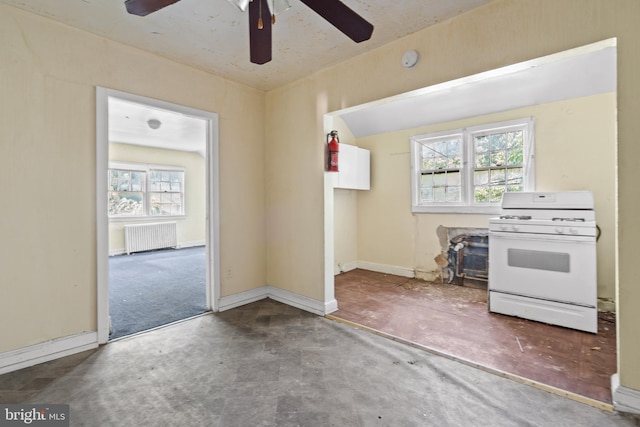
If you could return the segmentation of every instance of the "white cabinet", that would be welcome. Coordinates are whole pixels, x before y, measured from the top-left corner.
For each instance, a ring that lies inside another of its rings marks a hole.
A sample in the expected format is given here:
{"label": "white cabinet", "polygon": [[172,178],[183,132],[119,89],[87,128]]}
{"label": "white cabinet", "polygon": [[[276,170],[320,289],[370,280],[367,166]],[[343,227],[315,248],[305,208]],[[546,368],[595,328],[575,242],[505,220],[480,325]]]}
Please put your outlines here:
{"label": "white cabinet", "polygon": [[369,150],[346,144],[340,144],[339,149],[339,172],[334,173],[334,188],[362,190],[370,190],[370,154]]}

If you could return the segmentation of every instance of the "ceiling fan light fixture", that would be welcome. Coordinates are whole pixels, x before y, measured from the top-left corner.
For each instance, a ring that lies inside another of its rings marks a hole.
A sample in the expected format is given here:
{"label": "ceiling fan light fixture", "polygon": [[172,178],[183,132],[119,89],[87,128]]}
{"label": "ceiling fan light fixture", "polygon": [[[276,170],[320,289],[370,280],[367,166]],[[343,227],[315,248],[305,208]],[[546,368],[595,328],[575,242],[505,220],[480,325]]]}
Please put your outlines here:
{"label": "ceiling fan light fixture", "polygon": [[272,15],[276,15],[287,10],[292,7],[289,1],[290,0],[266,0]]}
{"label": "ceiling fan light fixture", "polygon": [[248,5],[250,1],[251,0],[230,0],[228,1],[234,4],[242,11],[246,11]]}

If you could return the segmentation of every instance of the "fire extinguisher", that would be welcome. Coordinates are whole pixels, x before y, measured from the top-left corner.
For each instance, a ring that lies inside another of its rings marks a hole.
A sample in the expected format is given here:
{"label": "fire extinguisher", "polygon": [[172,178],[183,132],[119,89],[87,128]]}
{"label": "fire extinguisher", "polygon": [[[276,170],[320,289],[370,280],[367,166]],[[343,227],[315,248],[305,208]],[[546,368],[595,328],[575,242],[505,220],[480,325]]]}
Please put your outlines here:
{"label": "fire extinguisher", "polygon": [[[338,168],[339,160],[339,142],[338,131],[333,130],[328,134],[327,134],[328,154],[327,171],[332,172],[339,172],[339,166]],[[328,138],[331,137],[331,140]]]}

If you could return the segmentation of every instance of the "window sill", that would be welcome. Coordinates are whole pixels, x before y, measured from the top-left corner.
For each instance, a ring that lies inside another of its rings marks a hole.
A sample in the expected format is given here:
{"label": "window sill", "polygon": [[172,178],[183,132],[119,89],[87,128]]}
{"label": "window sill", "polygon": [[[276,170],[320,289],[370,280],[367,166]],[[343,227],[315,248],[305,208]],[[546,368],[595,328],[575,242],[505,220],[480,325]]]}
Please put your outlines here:
{"label": "window sill", "polygon": [[471,214],[494,215],[501,214],[501,207],[497,205],[492,206],[418,206],[412,206],[412,214],[427,214],[431,213],[450,214]]}
{"label": "window sill", "polygon": [[186,219],[188,215],[173,215],[169,216],[139,216],[117,217],[110,217],[107,219],[111,222],[151,222],[149,221],[157,222],[161,222],[167,220],[175,220]]}

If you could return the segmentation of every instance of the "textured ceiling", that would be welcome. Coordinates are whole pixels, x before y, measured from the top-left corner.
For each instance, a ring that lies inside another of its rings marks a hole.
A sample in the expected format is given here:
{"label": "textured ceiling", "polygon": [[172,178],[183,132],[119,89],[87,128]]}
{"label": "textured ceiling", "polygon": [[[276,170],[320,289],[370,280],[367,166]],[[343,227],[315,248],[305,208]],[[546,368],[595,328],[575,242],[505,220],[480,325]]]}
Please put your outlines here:
{"label": "textured ceiling", "polygon": [[252,64],[249,60],[249,43],[248,12],[242,12],[227,0],[183,0],[145,17],[130,15],[125,11],[124,0],[0,0],[1,3],[16,7],[116,41],[158,54],[179,62],[203,69],[225,78],[263,90],[273,89],[447,19],[489,2],[485,0],[345,0],[342,1],[374,25],[372,39],[361,43],[355,43],[298,0],[290,0],[292,8],[277,15],[277,21],[273,29],[273,61],[263,65]]}

